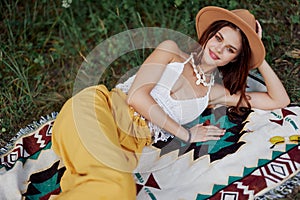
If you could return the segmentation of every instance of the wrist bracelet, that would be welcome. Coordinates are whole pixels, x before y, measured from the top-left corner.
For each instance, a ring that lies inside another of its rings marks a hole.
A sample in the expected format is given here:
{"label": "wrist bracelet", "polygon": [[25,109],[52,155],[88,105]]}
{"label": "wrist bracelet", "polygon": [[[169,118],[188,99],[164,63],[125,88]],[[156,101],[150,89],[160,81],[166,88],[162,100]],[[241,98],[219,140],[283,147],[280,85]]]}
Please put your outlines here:
{"label": "wrist bracelet", "polygon": [[186,143],[191,143],[191,137],[192,135],[190,129],[186,129],[188,132],[188,141],[187,139]]}

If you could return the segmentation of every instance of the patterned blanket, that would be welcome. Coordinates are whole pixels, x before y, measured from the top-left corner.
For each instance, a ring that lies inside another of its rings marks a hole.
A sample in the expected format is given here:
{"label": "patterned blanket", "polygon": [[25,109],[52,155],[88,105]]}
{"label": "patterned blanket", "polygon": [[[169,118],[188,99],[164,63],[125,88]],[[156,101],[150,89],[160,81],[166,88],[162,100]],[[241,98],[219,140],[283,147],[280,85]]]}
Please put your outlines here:
{"label": "patterned blanket", "polygon": [[[219,106],[213,108],[209,108],[194,121],[185,126],[189,127],[197,123],[212,124],[216,125],[227,130],[221,140],[187,144],[176,138],[169,138],[167,142],[159,142],[145,148],[139,165],[133,174],[136,181],[137,191],[137,199],[156,199],[160,200],[173,199],[271,199],[282,197],[291,191],[293,187],[300,185],[300,149],[299,142],[289,141],[289,136],[299,134],[300,120],[300,107],[292,106],[272,111],[252,110],[243,110],[243,114],[239,115],[234,114],[229,107]],[[63,163],[51,149],[51,130],[57,113],[53,113],[42,120],[35,122],[19,132],[9,145],[0,150],[0,199],[49,199],[60,193],[60,181],[65,169]],[[286,141],[275,145],[271,144],[269,140],[274,136],[282,136]]]}
{"label": "patterned blanket", "polygon": [[[228,113],[228,109],[224,107],[219,107],[215,109],[209,109],[198,118],[196,123],[211,123],[227,129],[226,134],[219,141],[211,142],[198,143],[187,146],[179,140],[174,139],[166,143],[161,143],[145,148],[140,164],[135,175],[138,188],[138,199],[174,199],[195,199],[199,200],[204,199],[253,199],[261,195],[269,190],[278,186],[291,177],[298,173],[300,166],[300,147],[298,142],[293,142],[289,141],[289,135],[299,134],[300,116],[300,107],[294,107],[285,108],[273,111],[265,111],[255,110],[249,114],[247,113],[237,121]],[[285,142],[273,146],[268,140],[274,136],[281,136],[285,138]],[[241,119],[246,116],[248,116],[245,121]]]}

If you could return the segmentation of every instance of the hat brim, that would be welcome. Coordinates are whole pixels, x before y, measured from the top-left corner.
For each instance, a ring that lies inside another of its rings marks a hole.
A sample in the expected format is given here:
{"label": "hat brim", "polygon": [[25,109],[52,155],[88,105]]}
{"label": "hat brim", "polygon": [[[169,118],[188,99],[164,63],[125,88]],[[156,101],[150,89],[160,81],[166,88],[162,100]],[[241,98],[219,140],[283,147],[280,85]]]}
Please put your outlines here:
{"label": "hat brim", "polygon": [[196,27],[198,38],[200,38],[205,30],[213,23],[216,21],[223,20],[231,22],[244,32],[247,38],[250,46],[251,52],[250,66],[251,68],[255,68],[259,66],[263,61],[265,57],[265,48],[261,40],[253,28],[249,25],[242,19],[232,12],[228,10],[218,7],[213,6],[209,6],[200,10],[196,17]]}

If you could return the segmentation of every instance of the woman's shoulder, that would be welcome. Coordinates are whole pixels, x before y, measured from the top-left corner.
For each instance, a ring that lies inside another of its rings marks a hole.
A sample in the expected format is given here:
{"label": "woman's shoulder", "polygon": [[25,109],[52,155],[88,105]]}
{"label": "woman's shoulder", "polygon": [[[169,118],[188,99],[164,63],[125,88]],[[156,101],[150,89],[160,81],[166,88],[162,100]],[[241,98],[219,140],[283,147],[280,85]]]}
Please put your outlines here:
{"label": "woman's shoulder", "polygon": [[156,47],[157,50],[166,52],[172,56],[173,58],[171,62],[182,62],[186,60],[189,56],[188,54],[181,50],[177,43],[175,41],[171,40],[166,40],[162,42]]}
{"label": "woman's shoulder", "polygon": [[157,48],[165,50],[169,50],[178,51],[180,50],[178,45],[175,41],[171,40],[166,40],[162,42],[157,46]]}

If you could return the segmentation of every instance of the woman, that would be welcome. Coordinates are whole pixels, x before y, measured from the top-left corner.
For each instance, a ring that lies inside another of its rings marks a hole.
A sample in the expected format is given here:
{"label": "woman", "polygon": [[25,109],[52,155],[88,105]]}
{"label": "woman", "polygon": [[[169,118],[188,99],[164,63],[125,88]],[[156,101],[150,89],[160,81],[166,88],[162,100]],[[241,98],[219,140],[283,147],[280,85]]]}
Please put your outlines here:
{"label": "woman", "polygon": [[[200,44],[203,48],[191,58],[179,49],[175,42],[169,41],[162,43],[146,60],[138,72],[134,82],[129,92],[128,99],[128,104],[132,106],[143,116],[172,134],[184,140],[194,142],[218,138],[213,137],[223,133],[219,131],[215,132],[216,128],[214,127],[200,125],[191,129],[191,134],[176,122],[157,105],[155,100],[149,95],[153,90],[160,78],[167,64],[174,62],[183,63],[188,60],[183,70],[182,75],[172,88],[170,88],[171,97],[177,99],[189,99],[203,97],[207,97],[209,92],[209,104],[220,104],[236,106],[250,106],[261,109],[273,109],[286,106],[289,102],[289,98],[283,86],[278,78],[264,59],[265,54],[264,47],[260,39],[261,32],[261,28],[255,20],[254,16],[245,10],[237,10],[230,12],[220,8],[212,7],[206,7],[199,12],[196,18],[196,25]],[[249,70],[257,67],[264,78],[268,89],[267,93],[246,93],[246,80]],[[225,88],[219,84],[216,84],[212,87],[204,84],[196,85],[197,78],[194,74],[200,73],[199,80],[202,77],[212,81],[213,73],[218,67],[223,76],[223,81]],[[198,110],[192,109],[189,111],[189,115],[194,112],[196,117],[205,108],[206,102],[198,107]],[[158,100],[165,101],[169,95],[157,96]],[[256,33],[256,26],[260,32]],[[197,105],[197,99],[193,102]],[[148,77],[147,74],[153,75]]]}
{"label": "woman", "polygon": [[[102,85],[87,88],[76,95],[65,104],[55,122],[53,129],[53,149],[62,159],[66,167],[66,171],[61,182],[62,193],[59,198],[72,199],[92,198],[103,199],[135,199],[135,184],[131,173],[137,164],[140,153],[145,145],[150,145],[154,136],[154,142],[168,138],[167,132],[187,142],[193,142],[219,139],[224,134],[224,130],[211,126],[198,125],[186,130],[182,125],[193,120],[201,114],[208,105],[221,104],[240,107],[253,107],[261,109],[273,109],[286,106],[289,102],[288,96],[282,84],[271,68],[264,59],[265,53],[264,47],[261,41],[261,29],[253,16],[246,10],[238,10],[230,11],[216,7],[206,7],[198,12],[196,19],[196,27],[201,47],[189,55],[181,51],[174,41],[166,41],[161,43],[145,61],[137,73],[127,95],[119,89],[108,90]],[[257,67],[264,78],[267,89],[266,93],[253,92],[245,93],[246,81],[249,70]],[[215,82],[215,75],[219,68],[223,79],[224,85]]]}

